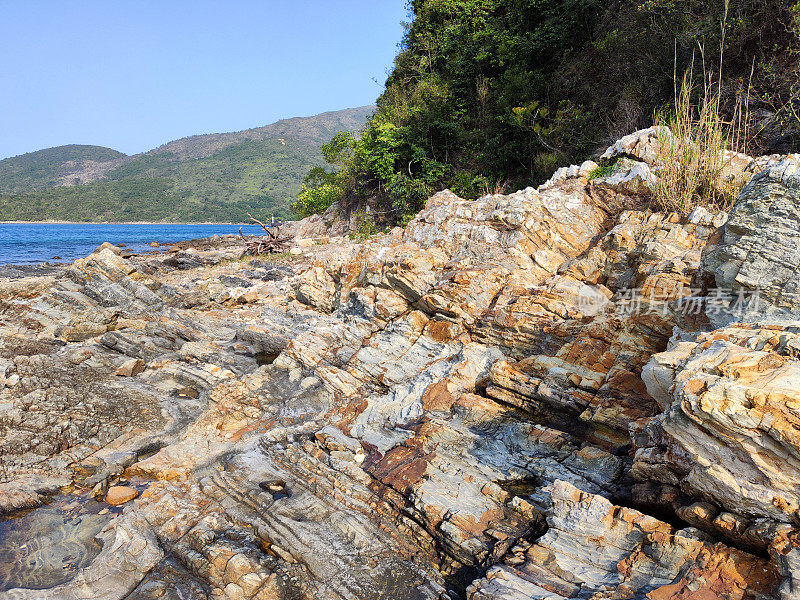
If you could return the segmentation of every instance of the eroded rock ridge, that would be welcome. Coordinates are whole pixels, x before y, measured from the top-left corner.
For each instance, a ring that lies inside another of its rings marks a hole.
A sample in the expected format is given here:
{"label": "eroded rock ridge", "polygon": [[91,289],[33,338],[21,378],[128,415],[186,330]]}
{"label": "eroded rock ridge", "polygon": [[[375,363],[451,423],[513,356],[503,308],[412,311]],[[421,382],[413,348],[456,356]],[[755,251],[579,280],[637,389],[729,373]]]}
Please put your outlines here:
{"label": "eroded rock ridge", "polygon": [[[0,511],[7,515],[46,504],[66,493],[103,500],[112,485],[115,508],[94,540],[100,549],[87,555],[66,523],[51,534],[58,552],[39,547],[27,553],[29,573],[47,573],[64,557],[81,556],[72,578],[50,586],[46,577],[2,577],[0,598],[207,599],[437,599],[501,600],[582,598],[723,599],[800,598],[800,327],[797,276],[800,259],[798,156],[736,157],[734,177],[751,178],[729,215],[699,208],[687,218],[647,210],[646,193],[657,174],[652,148],[659,131],[648,130],[620,140],[603,157],[617,166],[599,179],[593,162],[560,170],[542,187],[467,202],[446,191],[435,195],[409,226],[360,242],[324,236],[319,218],[297,224],[296,252],[285,258],[240,261],[233,243],[128,259],[109,245],[57,272],[0,281]],[[0,548],[0,556],[21,556],[18,548]]]}

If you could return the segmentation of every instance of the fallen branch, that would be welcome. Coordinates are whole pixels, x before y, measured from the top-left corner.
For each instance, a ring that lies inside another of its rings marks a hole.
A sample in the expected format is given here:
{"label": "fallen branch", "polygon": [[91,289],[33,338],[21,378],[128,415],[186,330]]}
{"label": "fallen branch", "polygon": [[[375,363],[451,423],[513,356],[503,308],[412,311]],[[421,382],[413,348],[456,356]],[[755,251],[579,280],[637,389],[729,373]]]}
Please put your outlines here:
{"label": "fallen branch", "polygon": [[270,227],[248,214],[251,220],[261,226],[263,230],[267,233],[267,237],[261,236],[254,239],[249,239],[242,234],[241,226],[239,229],[239,235],[244,241],[245,245],[239,257],[240,260],[248,255],[258,256],[258,255],[283,252],[287,250],[292,239],[292,236],[285,236],[281,235],[281,224]]}

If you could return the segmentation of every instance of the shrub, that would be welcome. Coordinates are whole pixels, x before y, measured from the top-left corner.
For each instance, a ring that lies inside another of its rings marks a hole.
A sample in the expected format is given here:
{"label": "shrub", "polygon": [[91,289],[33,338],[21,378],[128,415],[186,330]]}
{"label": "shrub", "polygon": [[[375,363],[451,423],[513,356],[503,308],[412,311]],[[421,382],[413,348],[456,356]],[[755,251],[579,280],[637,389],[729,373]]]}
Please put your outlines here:
{"label": "shrub", "polygon": [[410,177],[401,172],[399,173],[394,173],[390,178],[386,186],[386,190],[392,200],[393,211],[398,219],[402,219],[406,215],[414,215],[422,208],[425,202],[432,193],[431,189],[424,181]]}
{"label": "shrub", "polygon": [[292,203],[291,207],[298,219],[323,212],[333,204],[344,197],[344,187],[351,187],[352,183],[348,181],[350,174],[349,166],[353,159],[353,151],[356,142],[354,136],[347,132],[338,132],[332,138],[322,149],[323,158],[330,164],[340,169],[332,173],[321,167],[315,167],[311,169],[304,179],[296,201]]}
{"label": "shrub", "polygon": [[329,207],[335,202],[341,199],[343,195],[343,190],[335,184],[329,183],[324,183],[317,187],[310,187],[305,183],[303,183],[297,199],[292,205],[292,209],[297,216],[301,218],[324,212]]}
{"label": "shrub", "polygon": [[357,211],[354,213],[355,231],[350,234],[351,239],[359,241],[363,241],[380,232],[372,216],[363,209]]}

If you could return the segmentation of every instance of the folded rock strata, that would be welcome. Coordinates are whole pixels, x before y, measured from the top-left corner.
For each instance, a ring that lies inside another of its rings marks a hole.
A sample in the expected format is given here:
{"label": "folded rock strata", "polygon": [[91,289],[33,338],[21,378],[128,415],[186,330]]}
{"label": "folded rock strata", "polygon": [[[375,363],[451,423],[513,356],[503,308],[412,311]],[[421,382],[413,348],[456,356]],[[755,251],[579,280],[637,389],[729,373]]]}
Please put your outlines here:
{"label": "folded rock strata", "polygon": [[620,599],[641,597],[656,600],[679,598],[758,598],[773,591],[779,578],[777,570],[769,561],[707,540],[693,528],[677,530],[665,523],[629,508],[615,507],[607,499],[583,492],[564,482],[555,482],[551,493],[552,507],[548,512],[548,531],[534,544],[518,548],[511,565],[505,564],[492,567],[485,578],[472,584],[468,591],[470,600],[505,600],[579,598],[607,598]]}
{"label": "folded rock strata", "polygon": [[[699,209],[686,218],[646,210],[646,188],[658,166],[648,150],[653,131],[622,141],[604,161],[624,153],[611,176],[590,179],[595,163],[561,169],[542,187],[467,202],[446,191],[433,196],[411,224],[358,244],[339,237],[296,241],[301,252],[279,262],[238,259],[238,248],[210,243],[161,255],[125,257],[109,245],[59,271],[0,282],[0,513],[35,507],[73,489],[102,499],[109,485],[132,485],[142,494],[114,513],[98,538],[103,550],[67,582],[20,590],[11,572],[0,598],[514,599],[519,598],[793,598],[797,588],[798,453],[796,427],[798,332],[789,322],[728,324],[715,329],[708,281],[748,272],[748,258],[739,251],[744,238],[788,229],[797,192],[772,166],[746,187],[730,215]],[[788,289],[793,244],[788,234],[758,254],[777,273],[768,298],[785,311],[794,309]],[[298,235],[321,234],[322,219],[295,225]],[[781,165],[794,159],[774,157],[746,164]],[[766,196],[779,198],[780,210],[764,209]]]}

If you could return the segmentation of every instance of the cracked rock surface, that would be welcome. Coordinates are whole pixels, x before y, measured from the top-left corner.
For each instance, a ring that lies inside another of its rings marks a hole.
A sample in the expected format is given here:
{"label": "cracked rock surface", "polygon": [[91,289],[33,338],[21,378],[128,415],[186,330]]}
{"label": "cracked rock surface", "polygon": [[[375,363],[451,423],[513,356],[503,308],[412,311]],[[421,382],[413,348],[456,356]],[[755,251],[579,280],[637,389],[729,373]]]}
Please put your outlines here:
{"label": "cracked rock surface", "polygon": [[[653,131],[644,131],[613,146],[608,156],[625,155],[609,176],[589,180],[595,163],[561,169],[541,187],[467,202],[446,191],[433,196],[411,224],[358,243],[339,237],[302,238],[322,221],[297,224],[299,255],[239,261],[239,248],[205,242],[199,250],[183,244],[166,255],[124,257],[110,244],[64,268],[4,273],[0,285],[0,507],[0,598],[204,599],[623,599],[682,600],[800,598],[800,407],[800,309],[792,289],[800,258],[794,241],[800,195],[792,177],[794,156],[741,161],[764,168],[744,190],[730,214],[698,209],[687,218],[648,211],[642,198],[653,175]],[[713,286],[760,286],[770,306],[721,319]],[[52,524],[34,548],[6,542],[30,522]],[[124,484],[141,493],[117,509],[101,509],[107,489]],[[742,244],[759,247],[754,267]],[[69,507],[68,516],[52,516],[61,505]]]}

